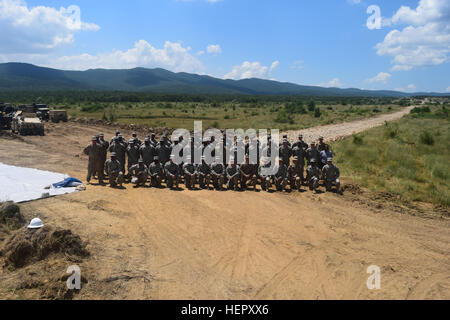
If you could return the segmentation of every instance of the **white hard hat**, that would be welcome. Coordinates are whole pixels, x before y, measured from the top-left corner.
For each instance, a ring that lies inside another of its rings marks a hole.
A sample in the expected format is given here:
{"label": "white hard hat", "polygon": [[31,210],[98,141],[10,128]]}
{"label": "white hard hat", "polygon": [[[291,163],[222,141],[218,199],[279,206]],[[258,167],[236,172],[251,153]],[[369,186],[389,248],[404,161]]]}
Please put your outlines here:
{"label": "white hard hat", "polygon": [[42,228],[44,225],[40,218],[34,218],[34,220],[33,218],[28,226],[29,229],[35,229]]}

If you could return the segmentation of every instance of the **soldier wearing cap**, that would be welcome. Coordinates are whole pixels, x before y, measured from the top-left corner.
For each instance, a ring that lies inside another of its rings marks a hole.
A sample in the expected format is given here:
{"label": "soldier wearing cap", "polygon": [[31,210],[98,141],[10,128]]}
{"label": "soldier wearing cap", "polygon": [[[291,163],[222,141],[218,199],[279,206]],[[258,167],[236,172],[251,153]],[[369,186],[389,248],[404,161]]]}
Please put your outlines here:
{"label": "soldier wearing cap", "polygon": [[293,157],[297,157],[297,163],[300,176],[302,183],[304,182],[304,175],[305,159],[307,158],[307,154],[306,152],[308,148],[307,144],[306,143],[302,141],[303,136],[299,134],[299,141],[298,141],[293,145],[292,154]]}
{"label": "soldier wearing cap", "polygon": [[166,183],[167,187],[172,189],[175,185],[176,190],[177,188],[178,190],[181,177],[180,178],[181,173],[180,168],[173,160],[175,156],[171,154],[169,162],[165,163],[164,170],[166,178]]}
{"label": "soldier wearing cap", "polygon": [[298,139],[292,146],[292,148],[294,148],[298,146],[300,148],[305,150],[305,152],[308,148],[308,144],[304,141],[303,140],[303,135],[301,134],[298,135]]}
{"label": "soldier wearing cap", "polygon": [[288,140],[287,139],[283,139],[282,144],[279,150],[279,157],[284,161],[282,162],[286,165],[289,165],[290,161],[290,156],[291,158],[292,152],[291,148],[288,144]]}
{"label": "soldier wearing cap", "polygon": [[135,143],[139,148],[142,144],[142,141],[137,137],[137,133],[135,132],[133,132],[132,135],[132,139],[136,140],[135,141]]}
{"label": "soldier wearing cap", "polygon": [[169,143],[166,135],[163,135],[156,149],[158,156],[160,161],[163,166],[169,161],[172,150],[171,144]]}
{"label": "soldier wearing cap", "polygon": [[245,155],[245,163],[240,166],[240,174],[241,190],[245,190],[249,187],[253,187],[253,190],[256,190],[257,178],[257,169],[255,165],[249,163],[249,155]]}
{"label": "soldier wearing cap", "polygon": [[111,159],[107,160],[105,163],[105,168],[108,175],[109,181],[109,183],[111,187],[116,187],[118,184],[121,188],[123,183],[124,177],[123,171],[120,170],[122,166],[117,157],[115,152],[111,152]]}
{"label": "soldier wearing cap", "polygon": [[121,165],[121,172],[125,172],[125,162],[127,150],[127,146],[120,138],[120,132],[119,135],[113,138],[112,142],[110,145],[109,150],[112,154],[113,151],[116,154],[117,158]]}
{"label": "soldier wearing cap", "polygon": [[110,141],[110,144],[112,144],[115,138],[118,138],[120,134],[120,132],[121,131],[117,130],[116,129],[115,136],[112,137]]}
{"label": "soldier wearing cap", "polygon": [[332,158],[328,158],[327,160],[327,164],[323,167],[322,172],[322,179],[324,180],[326,188],[327,191],[331,191],[332,186],[335,185],[338,193],[340,192],[340,179],[339,181],[340,173],[339,168],[333,164],[333,160]]}
{"label": "soldier wearing cap", "polygon": [[102,146],[103,150],[102,155],[102,172],[104,172],[104,165],[106,161],[109,147],[110,144],[104,138],[104,134],[102,133],[100,133],[98,137],[98,143]]}
{"label": "soldier wearing cap", "polygon": [[128,163],[127,161],[128,177],[129,179],[131,176],[130,168],[136,164],[138,164],[138,161],[140,157],[140,151],[139,146],[136,145],[136,140],[134,139],[130,139],[129,142],[127,149]]}
{"label": "soldier wearing cap", "polygon": [[279,144],[280,149],[285,141],[286,141],[287,146],[290,148],[292,147],[291,143],[289,141],[288,136],[287,134],[283,134],[281,142]]}
{"label": "soldier wearing cap", "polygon": [[153,160],[156,155],[156,148],[150,143],[150,139],[149,138],[145,138],[144,143],[140,148],[140,154],[143,159],[144,163],[147,167],[149,167],[153,161]]}
{"label": "soldier wearing cap", "polygon": [[312,158],[310,163],[307,168],[307,180],[310,190],[312,190],[316,191],[319,185],[319,181],[321,174],[320,169],[317,165],[317,163],[316,159]]}
{"label": "soldier wearing cap", "polygon": [[204,189],[209,188],[209,186],[211,178],[211,168],[205,161],[205,156],[202,156],[202,162],[201,164],[197,166],[197,171],[200,188]]}
{"label": "soldier wearing cap", "polygon": [[237,191],[240,178],[240,172],[239,167],[236,163],[234,157],[230,157],[229,164],[226,169],[226,175],[228,180],[227,187],[228,190],[233,190]]}
{"label": "soldier wearing cap", "polygon": [[197,174],[196,167],[191,160],[192,156],[188,155],[186,157],[187,162],[185,163],[183,167],[185,184],[187,189],[191,189],[195,188],[196,181],[197,177]]}
{"label": "soldier wearing cap", "polygon": [[225,168],[219,156],[215,157],[215,161],[211,166],[211,176],[213,184],[216,189],[222,190],[225,182]]}
{"label": "soldier wearing cap", "polygon": [[303,180],[303,166],[300,166],[299,163],[297,156],[294,156],[293,161],[293,162],[288,168],[288,182],[289,180],[291,190],[300,190]]}
{"label": "soldier wearing cap", "polygon": [[153,163],[151,164],[149,168],[150,184],[152,187],[161,187],[162,180],[163,176],[163,168],[160,162],[159,161],[159,157],[155,155]]}
{"label": "soldier wearing cap", "polygon": [[150,142],[151,145],[156,149],[156,148],[158,145],[158,141],[156,139],[156,135],[155,133],[151,133]]}
{"label": "soldier wearing cap", "polygon": [[275,184],[277,191],[283,191],[285,188],[287,184],[287,168],[282,158],[280,158],[278,168],[276,169],[276,173],[274,177]]}
{"label": "soldier wearing cap", "polygon": [[266,171],[271,171],[271,162],[269,157],[266,157],[262,159],[261,164],[261,165],[258,170],[258,175],[259,177],[262,190],[269,191],[271,187],[271,182],[274,176]]}
{"label": "soldier wearing cap", "polygon": [[83,150],[84,154],[88,156],[88,171],[86,180],[89,184],[92,176],[96,173],[98,173],[99,184],[103,184],[103,169],[104,161],[102,164],[103,147],[97,143],[97,137],[93,136],[89,145]]}
{"label": "soldier wearing cap", "polygon": [[319,141],[318,148],[319,152],[326,150],[327,146],[329,150],[329,145],[325,143],[324,142],[324,137],[320,136],[322,137],[319,137]]}
{"label": "soldier wearing cap", "polygon": [[148,168],[144,163],[144,161],[141,156],[138,161],[138,164],[133,165],[130,169],[132,178],[131,182],[136,185],[133,187],[137,188],[141,186],[145,186],[148,176]]}
{"label": "soldier wearing cap", "polygon": [[310,164],[312,159],[314,159],[317,165],[319,163],[320,159],[320,153],[316,146],[315,142],[312,142],[310,148],[308,148],[306,152],[306,156],[308,163],[309,164]]}

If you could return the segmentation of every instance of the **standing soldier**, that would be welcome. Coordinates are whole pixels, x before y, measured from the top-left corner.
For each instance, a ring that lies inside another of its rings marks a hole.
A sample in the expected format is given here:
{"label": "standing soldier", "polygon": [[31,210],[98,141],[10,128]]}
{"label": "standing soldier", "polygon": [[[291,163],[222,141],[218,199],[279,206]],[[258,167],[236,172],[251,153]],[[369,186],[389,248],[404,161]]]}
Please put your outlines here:
{"label": "standing soldier", "polygon": [[135,143],[139,148],[142,144],[142,141],[137,137],[137,133],[135,132],[133,132],[132,135],[132,139],[136,140],[135,141]]}
{"label": "standing soldier", "polygon": [[225,182],[225,168],[219,156],[215,157],[215,161],[211,166],[211,175],[213,184],[216,189],[223,190],[223,185]]}
{"label": "standing soldier", "polygon": [[154,158],[154,162],[151,164],[149,168],[150,182],[151,187],[161,187],[162,180],[163,174],[163,168],[160,162],[159,163],[159,158],[160,157],[156,156]]}
{"label": "standing soldier", "polygon": [[288,178],[290,185],[290,187],[292,191],[295,189],[300,190],[303,180],[303,166],[300,166],[299,163],[297,156],[294,156],[293,160],[293,164],[291,164],[288,168]]}
{"label": "standing soldier", "polygon": [[209,188],[210,181],[211,177],[211,169],[209,165],[205,163],[205,156],[202,156],[202,164],[198,165],[197,170],[200,188],[204,189]]}
{"label": "standing soldier", "polygon": [[307,180],[310,190],[312,190],[316,191],[319,185],[320,173],[320,169],[317,165],[317,162],[313,157],[308,167],[307,168]]}
{"label": "standing soldier", "polygon": [[301,183],[305,182],[304,181],[304,176],[305,158],[307,157],[306,150],[302,145],[303,144],[297,143],[299,144],[295,144],[294,148],[292,150],[292,154],[295,159],[296,156],[297,160],[297,164],[298,168],[299,176],[301,179]]}
{"label": "standing soldier", "polygon": [[227,189],[229,190],[231,189],[237,191],[240,177],[239,173],[239,167],[236,163],[234,158],[230,156],[229,164],[226,170],[227,180],[228,178]]}
{"label": "standing soldier", "polygon": [[165,164],[169,161],[172,149],[170,144],[168,141],[167,137],[164,135],[161,139],[156,149],[159,159],[163,167],[165,167]]}
{"label": "standing soldier", "polygon": [[290,146],[288,144],[288,140],[284,138],[280,149],[279,150],[279,155],[285,165],[288,166],[290,162],[291,153],[292,153]]}
{"label": "standing soldier", "polygon": [[326,165],[329,158],[333,158],[333,154],[329,148],[329,146],[327,145],[325,145],[325,149],[320,152],[321,157],[321,161],[320,166],[322,168]]}
{"label": "standing soldier", "polygon": [[327,146],[329,149],[329,145],[325,143],[324,142],[324,137],[320,136],[322,137],[319,137],[319,143],[318,148],[319,152],[326,150]]}
{"label": "standing soldier", "polygon": [[127,148],[127,152],[128,160],[127,164],[128,174],[128,178],[132,177],[131,176],[130,168],[136,164],[138,164],[138,162],[140,155],[140,150],[138,146],[136,145],[136,141],[133,139],[129,139],[129,144]]}
{"label": "standing soldier", "polygon": [[340,192],[340,179],[339,181],[340,173],[339,168],[333,164],[333,160],[332,158],[328,158],[327,160],[327,164],[323,167],[322,172],[322,179],[324,180],[326,188],[327,191],[331,191],[332,186],[335,185],[338,193]]}
{"label": "standing soldier", "polygon": [[180,178],[181,171],[180,173],[180,168],[177,164],[173,162],[174,156],[175,155],[171,155],[170,158],[169,162],[167,162],[164,168],[165,173],[166,177],[166,183],[167,187],[172,189],[174,185],[177,190],[179,188]]}
{"label": "standing soldier", "polygon": [[140,158],[139,157],[138,164],[133,165],[130,169],[132,177],[131,183],[135,184],[134,188],[137,188],[141,186],[145,186],[148,176],[148,168],[144,163],[144,159]]}
{"label": "standing soldier", "polygon": [[281,148],[284,142],[285,140],[287,145],[290,149],[292,147],[290,142],[289,141],[287,133],[286,135],[285,133],[282,137],[282,139],[280,143],[279,144],[279,148]]}
{"label": "standing soldier", "polygon": [[150,140],[150,144],[156,149],[156,148],[158,145],[158,143],[156,139],[156,135],[157,134],[153,133],[152,132]]}
{"label": "standing soldier", "polygon": [[275,175],[274,176],[275,183],[277,191],[283,191],[287,184],[287,168],[282,159],[280,157],[279,162],[278,169]]}
{"label": "standing soldier", "polygon": [[105,164],[106,171],[108,175],[110,186],[111,187],[113,188],[117,186],[117,184],[121,187],[122,187],[124,175],[122,170],[121,172],[122,166],[117,157],[115,152],[111,152],[111,159],[107,160]]}
{"label": "standing soldier", "polygon": [[103,147],[102,158],[102,172],[104,172],[104,165],[106,161],[107,157],[107,153],[109,148],[109,142],[108,142],[104,139],[104,135],[105,134],[101,133],[99,135],[99,141],[98,139],[99,144]]}
{"label": "standing soldier", "polygon": [[185,183],[187,189],[191,189],[195,188],[196,180],[197,176],[196,167],[191,160],[192,157],[188,155],[186,158],[187,162],[185,163],[183,167]]}
{"label": "standing soldier", "polygon": [[269,157],[263,157],[261,165],[258,170],[258,175],[259,177],[262,190],[266,190],[269,191],[271,187],[271,185],[272,175],[267,173],[263,173],[264,170],[269,170],[271,166],[271,162]]}
{"label": "standing soldier", "polygon": [[241,189],[246,190],[248,186],[249,187],[253,187],[254,192],[256,190],[257,178],[257,169],[255,165],[249,163],[249,155],[245,155],[245,163],[240,166],[240,167]]}
{"label": "standing soldier", "polygon": [[306,151],[308,148],[308,144],[304,141],[303,140],[303,135],[301,134],[298,135],[298,140],[293,144],[292,148],[296,148],[294,147],[298,146]]}
{"label": "standing soldier", "polygon": [[156,150],[152,145],[149,138],[145,138],[144,143],[140,148],[140,154],[142,157],[145,165],[148,167],[152,164],[154,157],[156,154]]}
{"label": "standing soldier", "polygon": [[102,159],[103,147],[97,143],[97,137],[93,136],[91,142],[84,150],[84,154],[88,156],[88,161],[89,161],[88,165],[87,182],[90,183],[91,178],[96,172],[98,173],[99,183],[103,185],[103,164],[101,163]]}
{"label": "standing soldier", "polygon": [[316,164],[319,163],[320,159],[320,153],[316,146],[315,142],[313,142],[312,141],[311,146],[306,152],[306,157],[308,161],[308,164],[310,164],[313,158],[316,162]]}
{"label": "standing soldier", "polygon": [[127,149],[127,147],[121,140],[119,136],[118,137],[114,137],[113,141],[110,146],[109,149],[110,153],[114,152],[116,154],[117,158],[121,165],[121,172],[125,173],[125,161]]}
{"label": "standing soldier", "polygon": [[115,138],[118,138],[120,134],[120,132],[121,131],[117,130],[116,129],[115,136],[112,137],[110,141],[110,144],[112,144]]}

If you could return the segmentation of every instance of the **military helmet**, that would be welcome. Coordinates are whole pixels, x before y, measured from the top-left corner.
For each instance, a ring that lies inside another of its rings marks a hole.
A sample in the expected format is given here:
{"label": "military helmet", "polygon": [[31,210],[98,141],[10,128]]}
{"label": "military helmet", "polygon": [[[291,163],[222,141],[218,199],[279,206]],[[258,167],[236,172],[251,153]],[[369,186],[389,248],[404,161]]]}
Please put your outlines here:
{"label": "military helmet", "polygon": [[114,152],[113,152],[109,155],[112,157],[116,157],[118,155]]}
{"label": "military helmet", "polygon": [[91,142],[92,141],[96,141],[97,140],[97,136],[92,136]]}
{"label": "military helmet", "polygon": [[333,160],[333,158],[329,157],[328,159],[327,157],[327,162],[332,162]]}

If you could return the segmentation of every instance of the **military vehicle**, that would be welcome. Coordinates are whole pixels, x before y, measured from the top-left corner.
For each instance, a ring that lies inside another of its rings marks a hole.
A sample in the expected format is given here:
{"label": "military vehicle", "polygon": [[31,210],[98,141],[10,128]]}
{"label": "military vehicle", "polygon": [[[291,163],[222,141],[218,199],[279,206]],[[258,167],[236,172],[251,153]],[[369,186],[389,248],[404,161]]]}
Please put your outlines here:
{"label": "military vehicle", "polygon": [[0,103],[0,130],[3,129],[10,129],[10,126],[12,121],[13,115],[16,110],[14,106],[12,104],[6,103]]}
{"label": "military vehicle", "polygon": [[27,113],[22,110],[15,112],[11,124],[11,130],[13,133],[17,133],[21,135],[39,135],[44,136],[44,126],[41,120],[37,117],[35,113]]}
{"label": "military vehicle", "polygon": [[59,123],[60,121],[67,122],[68,120],[68,118],[67,111],[63,110],[50,110],[49,113],[49,120],[55,123]]}
{"label": "military vehicle", "polygon": [[36,112],[37,117],[43,121],[47,121],[49,120],[49,116],[50,110],[49,108],[38,108]]}

